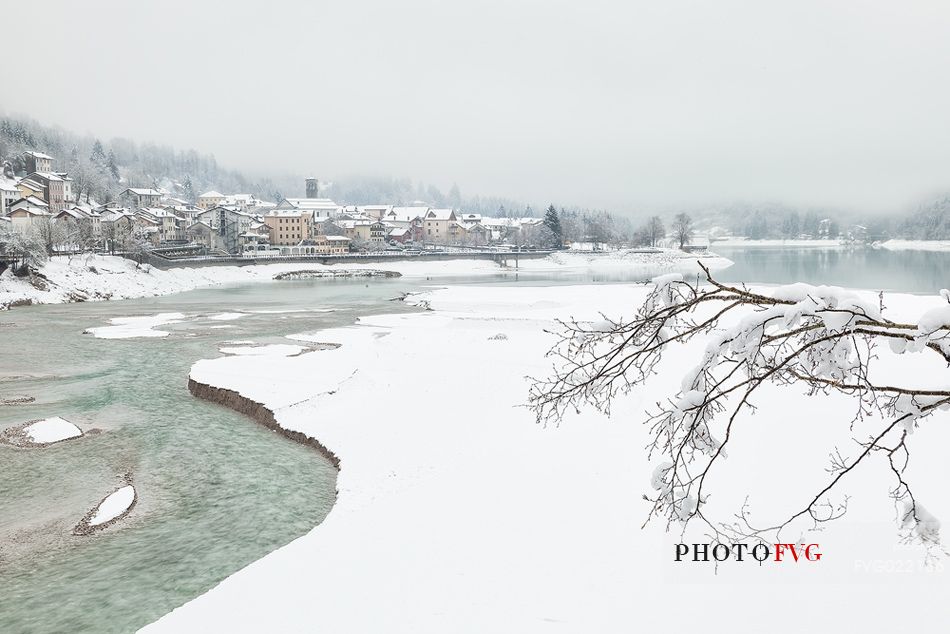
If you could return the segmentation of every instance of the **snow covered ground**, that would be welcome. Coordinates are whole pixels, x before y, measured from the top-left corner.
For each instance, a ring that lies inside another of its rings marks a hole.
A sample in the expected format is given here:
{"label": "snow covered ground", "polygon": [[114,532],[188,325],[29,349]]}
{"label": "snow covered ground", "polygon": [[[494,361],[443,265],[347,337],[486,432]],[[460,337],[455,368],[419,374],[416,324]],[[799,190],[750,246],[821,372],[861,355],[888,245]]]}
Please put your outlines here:
{"label": "snow covered ground", "polygon": [[[273,409],[279,425],[317,438],[341,459],[338,502],[326,520],[308,534],[238,572],[213,589],[144,629],[149,632],[306,632],[620,632],[645,631],[762,632],[931,630],[950,616],[946,601],[948,577],[942,567],[925,568],[919,548],[898,545],[887,470],[879,463],[854,477],[849,515],[806,540],[820,543],[822,561],[787,564],[713,564],[673,561],[679,534],[652,523],[643,528],[652,466],[645,456],[644,412],[658,400],[672,394],[705,345],[700,341],[671,353],[648,389],[637,389],[615,405],[611,419],[589,411],[567,417],[559,427],[541,428],[525,408],[528,375],[544,375],[553,318],[631,315],[647,293],[640,285],[544,287],[449,287],[411,298],[428,302],[432,312],[367,317],[355,326],[302,334],[294,339],[341,343],[341,348],[290,356],[231,356],[197,362],[190,373],[196,381],[236,391]],[[827,477],[827,440],[847,439],[854,405],[848,398],[812,396],[777,387],[760,395],[758,414],[737,420],[740,429],[712,494],[731,509],[749,493],[755,512],[764,516],[796,507]],[[943,412],[916,431],[912,474],[920,496],[937,517],[950,517],[945,486],[950,470],[942,448],[950,438]],[[891,295],[884,299],[897,318],[940,305],[941,299]],[[702,535],[686,535],[683,542],[706,542]],[[922,378],[905,370],[904,381]],[[946,384],[938,371],[930,380]]]}
{"label": "snow covered ground", "polygon": [[[40,270],[45,279],[38,279],[35,284],[26,279],[14,277],[9,269],[0,276],[0,310],[21,303],[58,303],[112,299],[126,299],[168,294],[216,284],[261,281],[271,281],[276,274],[302,270],[300,262],[249,266],[216,266],[162,270],[138,266],[130,260],[109,256],[52,257]],[[560,254],[539,260],[521,259],[520,264],[526,270],[552,270],[582,267],[588,269],[603,267],[607,270],[623,267],[632,270],[640,266],[651,278],[658,267],[674,266],[678,270],[697,270],[694,256],[672,251],[657,254],[627,254],[615,252],[602,256],[587,256]],[[422,261],[400,260],[385,263],[385,268],[408,277],[423,278],[498,274],[504,270],[492,261],[462,259],[443,261]],[[336,265],[305,264],[307,270],[376,270],[384,266],[378,263],[347,263]],[[731,264],[728,260],[713,257],[706,260],[713,267],[720,268]]]}
{"label": "snow covered ground", "polygon": [[892,239],[876,245],[883,249],[893,250],[945,251],[950,251],[950,241],[944,240],[904,240]]}

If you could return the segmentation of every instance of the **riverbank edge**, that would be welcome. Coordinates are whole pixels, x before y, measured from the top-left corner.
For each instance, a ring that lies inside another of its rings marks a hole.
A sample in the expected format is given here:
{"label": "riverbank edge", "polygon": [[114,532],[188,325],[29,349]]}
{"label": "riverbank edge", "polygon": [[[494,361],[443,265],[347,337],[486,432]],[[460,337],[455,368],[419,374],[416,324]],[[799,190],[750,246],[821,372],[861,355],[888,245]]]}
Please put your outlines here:
{"label": "riverbank edge", "polygon": [[[212,386],[189,377],[188,382],[188,388],[190,393],[197,398],[226,407],[246,416],[267,428],[282,435],[290,440],[313,448],[330,462],[338,473],[341,469],[341,460],[337,455],[317,439],[300,432],[287,429],[281,426],[276,420],[274,412],[261,403],[246,397],[236,391]],[[338,486],[335,486],[334,505],[339,493]]]}
{"label": "riverbank edge", "polygon": [[[96,256],[79,262],[59,255],[26,278],[15,278],[9,270],[0,275],[0,313],[15,307],[48,304],[65,304],[92,301],[111,301],[162,296],[233,283],[276,282],[276,275],[302,270],[300,262],[194,268],[184,267],[162,270],[147,265],[143,266],[117,256]],[[713,253],[700,255],[687,254],[673,249],[651,254],[612,252],[597,256],[572,254],[568,252],[523,262],[520,270],[535,273],[548,270],[595,269],[603,266],[610,270],[633,265],[673,271],[698,270],[695,260],[704,260],[713,270],[732,266],[732,261]],[[388,262],[387,276],[397,273],[402,277],[424,280],[465,275],[517,274],[519,269],[502,266],[490,260],[471,260],[460,258],[425,262],[402,260]],[[367,277],[362,271],[377,270],[355,262],[344,270],[356,277]],[[333,265],[311,265],[306,270],[326,271],[329,277],[340,270]]]}

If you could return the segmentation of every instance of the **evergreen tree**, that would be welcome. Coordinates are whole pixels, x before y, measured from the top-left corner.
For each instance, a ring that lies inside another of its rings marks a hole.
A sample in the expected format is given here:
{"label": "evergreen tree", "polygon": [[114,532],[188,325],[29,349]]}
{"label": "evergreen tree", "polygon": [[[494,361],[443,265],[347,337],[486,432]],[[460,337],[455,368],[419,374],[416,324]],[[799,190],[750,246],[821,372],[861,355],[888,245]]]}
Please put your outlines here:
{"label": "evergreen tree", "polygon": [[543,221],[543,225],[547,231],[550,247],[559,248],[563,245],[563,235],[559,215],[553,203],[547,210]]}
{"label": "evergreen tree", "polygon": [[111,148],[108,157],[107,162],[107,166],[110,174],[115,181],[119,181],[120,177],[115,155]]}
{"label": "evergreen tree", "polygon": [[99,166],[103,166],[106,162],[107,159],[101,142],[97,139],[94,143],[90,158],[92,162]]}

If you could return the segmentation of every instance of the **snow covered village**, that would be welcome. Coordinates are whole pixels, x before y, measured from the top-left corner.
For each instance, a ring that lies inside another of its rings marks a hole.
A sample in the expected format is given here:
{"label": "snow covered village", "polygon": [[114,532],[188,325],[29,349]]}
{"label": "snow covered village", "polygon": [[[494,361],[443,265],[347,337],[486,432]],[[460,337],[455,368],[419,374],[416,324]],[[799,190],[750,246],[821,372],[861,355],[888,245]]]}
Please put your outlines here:
{"label": "snow covered village", "polygon": [[732,633],[940,631],[947,620],[949,463],[941,454],[950,423],[950,88],[938,80],[950,62],[950,10],[934,3],[722,2],[300,2],[51,2],[5,7],[0,112],[0,633],[376,632],[623,633],[642,631]]}

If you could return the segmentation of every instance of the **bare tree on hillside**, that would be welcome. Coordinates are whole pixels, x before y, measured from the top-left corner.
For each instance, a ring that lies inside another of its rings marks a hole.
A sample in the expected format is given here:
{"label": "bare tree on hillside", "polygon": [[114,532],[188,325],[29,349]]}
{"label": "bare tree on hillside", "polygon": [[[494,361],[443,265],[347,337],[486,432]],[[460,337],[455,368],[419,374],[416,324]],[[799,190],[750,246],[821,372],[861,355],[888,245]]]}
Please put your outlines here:
{"label": "bare tree on hillside", "polygon": [[[942,364],[950,364],[950,291],[940,292],[947,305],[924,313],[916,322],[899,323],[886,318],[883,302],[869,302],[840,289],[792,284],[767,295],[717,282],[703,266],[704,276],[688,282],[676,275],[658,277],[643,306],[631,320],[606,319],[601,324],[573,321],[561,322],[557,342],[549,354],[555,361],[552,377],[533,380],[529,402],[540,423],[558,423],[565,413],[587,404],[609,415],[614,400],[654,376],[664,355],[671,347],[702,335],[709,340],[695,367],[685,372],[680,391],[657,404],[658,410],[646,420],[650,434],[649,454],[662,459],[653,476],[649,518],[683,528],[697,521],[714,541],[726,543],[740,539],[779,540],[783,531],[810,530],[844,515],[848,505],[840,485],[862,464],[876,464],[889,472],[902,537],[937,549],[939,542],[939,522],[927,512],[914,493],[906,472],[910,454],[909,434],[931,413],[950,406],[950,391],[878,381],[875,369],[882,345],[898,354],[917,351],[934,356]],[[852,430],[873,428],[861,434],[853,430],[854,449],[834,451],[823,486],[805,494],[785,515],[764,524],[755,523],[744,505],[733,518],[708,517],[706,504],[716,483],[714,466],[724,460],[728,444],[742,429],[738,420],[755,409],[752,400],[762,386],[805,386],[810,394],[842,393],[857,401]]]}

